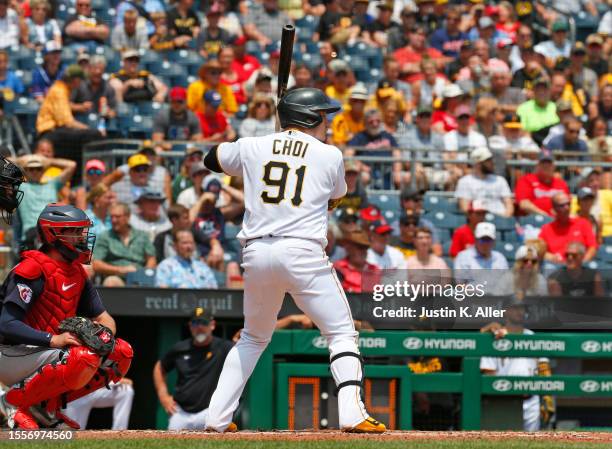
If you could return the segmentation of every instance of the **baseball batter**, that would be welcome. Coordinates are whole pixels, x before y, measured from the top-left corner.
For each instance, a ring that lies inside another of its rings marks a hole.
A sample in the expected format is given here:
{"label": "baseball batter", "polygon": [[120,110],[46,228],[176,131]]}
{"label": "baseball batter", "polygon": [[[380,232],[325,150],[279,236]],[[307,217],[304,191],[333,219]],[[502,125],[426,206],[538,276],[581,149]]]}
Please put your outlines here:
{"label": "baseball batter", "polygon": [[227,430],[245,385],[262,353],[270,341],[285,294],[289,293],[327,339],[330,352],[331,373],[337,385],[340,427],[346,432],[382,433],[387,428],[369,416],[361,399],[362,361],[357,344],[357,334],[346,297],[325,252],[327,227],[327,212],[347,192],[342,154],[338,148],[324,144],[328,125],[326,114],[339,110],[322,91],[312,88],[300,88],[289,92],[279,101],[278,110],[282,132],[256,138],[246,137],[232,143],[224,143],[210,150],[205,159],[205,164],[210,170],[244,178],[245,202],[246,211],[242,230],[238,236],[243,247],[243,263],[245,284],[244,299],[244,327],[239,340],[228,354],[216,389],[210,401],[206,424],[209,429],[222,432]]}

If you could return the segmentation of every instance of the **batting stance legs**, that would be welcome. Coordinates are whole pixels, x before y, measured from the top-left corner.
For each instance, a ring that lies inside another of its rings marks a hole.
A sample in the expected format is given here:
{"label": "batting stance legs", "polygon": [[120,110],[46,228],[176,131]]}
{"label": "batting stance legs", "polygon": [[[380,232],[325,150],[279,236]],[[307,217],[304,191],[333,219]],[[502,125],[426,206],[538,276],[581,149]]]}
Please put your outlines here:
{"label": "batting stance legs", "polygon": [[369,418],[360,397],[360,386],[362,379],[362,366],[357,344],[357,336],[347,299],[320,244],[312,240],[293,238],[270,238],[251,239],[243,250],[243,265],[245,272],[244,310],[245,322],[239,341],[228,354],[216,389],[209,404],[207,426],[218,431],[224,431],[230,423],[246,383],[253,371],[260,356],[271,339],[285,293],[290,293],[298,306],[316,325],[327,340],[331,356],[331,372],[338,387],[339,415],[340,428],[352,429]]}

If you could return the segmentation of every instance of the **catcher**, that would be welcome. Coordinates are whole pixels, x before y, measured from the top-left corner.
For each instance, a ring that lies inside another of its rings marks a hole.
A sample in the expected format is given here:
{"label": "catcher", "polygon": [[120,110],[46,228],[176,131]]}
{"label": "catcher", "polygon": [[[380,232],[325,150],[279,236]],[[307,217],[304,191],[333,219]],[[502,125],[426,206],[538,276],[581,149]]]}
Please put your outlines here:
{"label": "catcher", "polygon": [[115,322],[105,309],[97,292],[88,278],[82,265],[90,262],[96,237],[89,232],[92,223],[83,211],[72,206],[49,204],[38,217],[37,228],[42,244],[40,250],[24,252],[22,261],[11,271],[0,292],[2,300],[0,318],[0,382],[12,387],[0,401],[0,411],[6,415],[10,427],[29,430],[65,424],[78,430],[78,424],[66,417],[61,411],[65,404],[121,379],[128,371],[133,354],[131,346],[123,340],[114,338]]}
{"label": "catcher", "polygon": [[23,191],[19,190],[21,183],[25,181],[25,177],[21,169],[17,165],[0,155],[0,214],[4,219],[7,224],[11,224],[12,215],[16,210],[20,203],[23,197]]}

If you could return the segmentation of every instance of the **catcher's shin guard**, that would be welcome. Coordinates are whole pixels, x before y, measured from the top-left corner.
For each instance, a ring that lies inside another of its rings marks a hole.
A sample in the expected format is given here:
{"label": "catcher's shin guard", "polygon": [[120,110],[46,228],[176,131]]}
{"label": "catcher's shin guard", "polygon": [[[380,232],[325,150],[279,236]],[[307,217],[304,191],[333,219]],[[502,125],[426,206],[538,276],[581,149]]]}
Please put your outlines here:
{"label": "catcher's shin guard", "polygon": [[81,388],[77,390],[69,392],[66,398],[67,402],[73,401],[98,389],[106,386],[111,382],[117,382],[126,375],[130,367],[133,356],[133,350],[130,344],[121,339],[116,339],[114,350],[111,352],[95,374],[91,377],[89,382]]}
{"label": "catcher's shin guard", "polygon": [[31,406],[56,397],[70,391],[80,389],[92,378],[100,364],[100,357],[83,346],[73,346],[61,362],[44,365],[30,378],[17,388],[13,388],[7,392],[6,397],[8,402],[22,409],[26,409]]}

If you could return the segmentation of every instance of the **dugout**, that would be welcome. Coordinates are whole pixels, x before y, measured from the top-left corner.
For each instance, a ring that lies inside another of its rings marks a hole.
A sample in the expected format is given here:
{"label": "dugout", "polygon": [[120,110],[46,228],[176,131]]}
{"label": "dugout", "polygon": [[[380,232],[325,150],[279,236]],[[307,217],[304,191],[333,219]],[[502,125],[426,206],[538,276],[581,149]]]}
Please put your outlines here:
{"label": "dugout", "polygon": [[[365,385],[367,405],[372,414],[400,429],[411,429],[420,423],[413,406],[415,395],[422,393],[451,396],[450,409],[438,413],[450,415],[451,429],[476,429],[491,425],[487,419],[499,415],[505,423],[515,422],[516,414],[503,414],[503,409],[516,408],[511,396],[530,394],[552,394],[558,397],[559,415],[568,420],[579,419],[582,425],[596,425],[612,418],[609,408],[598,407],[612,399],[612,375],[555,375],[544,383],[533,382],[536,378],[515,378],[479,375],[480,356],[520,356],[585,359],[601,373],[611,373],[612,334],[596,333],[558,333],[508,337],[509,345],[493,345],[493,336],[471,332],[446,332],[378,331],[360,334],[360,348],[366,359],[366,375],[372,380]],[[177,341],[188,336],[186,322],[196,305],[211,310],[218,322],[216,335],[229,338],[242,326],[242,292],[235,290],[182,290],[137,288],[101,289],[102,298],[117,321],[120,336],[130,342],[135,350],[135,358],[128,376],[134,380],[135,396],[130,425],[134,429],[165,428],[167,417],[159,405],[152,383],[152,368],[158,357]],[[328,355],[326,345],[318,331],[277,331],[270,347],[264,354],[250,384],[258,385],[256,389],[247,388],[241,407],[242,424],[252,428],[287,428],[333,426],[335,400],[327,363]],[[415,374],[410,372],[404,358],[433,356],[451,360],[447,372]],[[583,312],[589,309],[589,299],[556,299],[554,305],[565,312],[576,302]],[[349,301],[356,319],[366,313],[360,306],[360,297],[351,297]],[[607,308],[596,298],[599,304],[599,321],[606,327]],[[281,315],[298,312],[290,299],[284,306]],[[508,400],[488,400],[502,397]],[[295,418],[291,423],[291,409]]]}

